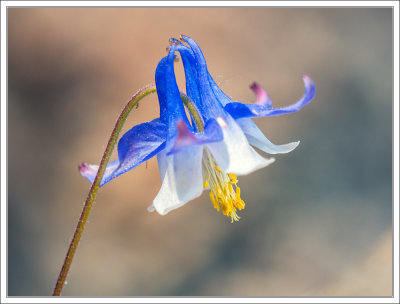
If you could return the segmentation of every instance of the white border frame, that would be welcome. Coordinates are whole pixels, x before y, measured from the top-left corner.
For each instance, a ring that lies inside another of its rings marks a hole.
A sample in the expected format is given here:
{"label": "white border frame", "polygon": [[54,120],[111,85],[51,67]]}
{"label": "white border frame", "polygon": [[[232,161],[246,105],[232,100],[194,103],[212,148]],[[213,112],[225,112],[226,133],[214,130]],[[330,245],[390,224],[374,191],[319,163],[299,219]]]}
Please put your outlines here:
{"label": "white border frame", "polygon": [[[399,50],[399,3],[395,1],[256,1],[151,1],[61,1],[57,2],[51,1],[1,1],[1,8],[1,250],[1,303],[69,303],[73,302],[86,303],[180,303],[202,303],[206,302],[215,303],[320,303],[378,303],[399,303],[399,180]],[[7,51],[7,7],[99,7],[97,6],[108,7],[201,7],[252,7],[256,6],[283,7],[393,7],[393,36],[394,40],[393,59],[394,68],[393,91],[393,214],[393,297],[306,297],[302,298],[290,297],[260,297],[248,298],[244,297],[238,298],[170,297],[166,298],[158,297],[101,298],[41,297],[7,297],[7,260],[7,173]]]}

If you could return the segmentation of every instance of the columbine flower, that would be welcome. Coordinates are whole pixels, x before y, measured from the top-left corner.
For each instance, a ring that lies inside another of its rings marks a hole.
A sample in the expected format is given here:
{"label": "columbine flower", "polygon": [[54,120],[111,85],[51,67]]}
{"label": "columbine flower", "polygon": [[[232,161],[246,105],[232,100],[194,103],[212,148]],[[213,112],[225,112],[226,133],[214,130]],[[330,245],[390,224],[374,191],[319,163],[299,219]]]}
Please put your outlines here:
{"label": "columbine flower", "polygon": [[[118,159],[108,165],[101,184],[101,186],[118,176],[132,169],[157,154],[162,184],[161,188],[148,211],[156,210],[162,215],[181,206],[200,195],[204,189],[210,188],[210,198],[217,211],[221,210],[224,215],[231,217],[232,222],[239,219],[236,211],[246,207],[240,196],[240,189],[237,185],[237,175],[244,175],[266,166],[273,162],[274,158],[264,159],[251,147],[249,143],[268,153],[287,153],[297,146],[298,142],[277,146],[269,142],[249,117],[276,115],[296,111],[312,99],[315,89],[310,79],[305,76],[306,94],[302,99],[289,108],[273,109],[268,96],[262,88],[255,83],[252,87],[257,97],[256,105],[246,105],[232,101],[221,91],[208,73],[204,58],[197,44],[191,38],[183,37],[192,49],[174,42],[170,48],[168,56],[159,62],[156,72],[156,84],[160,107],[160,118],[134,127],[122,136],[118,144]],[[200,116],[191,111],[192,125],[188,122],[176,82],[173,65],[175,50],[180,52],[184,64],[186,80],[187,93],[197,106]],[[83,164],[79,167],[82,175],[93,182],[98,166]]]}
{"label": "columbine flower", "polygon": [[[223,214],[230,217],[232,221],[240,219],[235,211],[244,209],[244,203],[240,196],[240,190],[237,186],[237,177],[234,173],[245,174],[270,164],[274,160],[262,158],[250,147],[242,133],[242,138],[233,145],[228,142],[222,146],[215,145],[219,142],[225,142],[224,128],[227,128],[227,124],[222,115],[204,120],[204,116],[199,119],[191,117],[195,128],[191,129],[188,123],[182,117],[174,121],[177,125],[177,132],[174,141],[167,142],[165,150],[159,153],[158,158],[160,174],[163,181],[160,191],[149,208],[150,212],[155,209],[161,214],[165,214],[170,211],[201,195],[202,191],[207,187],[211,188],[210,198],[217,210],[221,210]],[[174,79],[166,87],[167,96],[174,96],[173,100],[179,99],[179,92],[176,85],[172,62],[167,67],[167,80]],[[169,56],[176,51],[177,45],[173,44],[170,49]],[[226,168],[229,163],[233,163],[231,172],[220,168]],[[223,161],[216,159],[221,155],[225,157]],[[198,141],[203,136],[208,140]],[[171,100],[166,100],[169,105]]]}
{"label": "columbine flower", "polygon": [[[263,88],[255,83],[250,87],[256,94],[256,104],[244,104],[232,101],[217,85],[208,72],[206,62],[202,53],[195,41],[185,35],[180,38],[190,46],[189,48],[181,44],[177,48],[181,55],[184,66],[186,81],[186,88],[188,96],[192,99],[198,108],[205,123],[210,119],[217,119],[223,131],[224,140],[210,145],[204,149],[203,164],[203,177],[205,181],[205,186],[210,186],[210,198],[217,210],[221,204],[223,213],[232,217],[232,220],[237,220],[236,208],[240,210],[244,208],[244,202],[240,199],[240,187],[233,189],[232,184],[237,185],[237,175],[247,174],[271,163],[274,159],[266,160],[262,158],[250,147],[249,143],[270,154],[287,153],[294,149],[300,142],[295,142],[283,145],[275,145],[268,140],[249,117],[280,115],[297,111],[312,100],[315,94],[315,88],[309,76],[303,76],[305,87],[305,94],[301,99],[291,106],[276,109],[272,108],[272,102]],[[173,44],[179,43],[176,39],[170,39]],[[213,181],[217,176],[218,182]]]}

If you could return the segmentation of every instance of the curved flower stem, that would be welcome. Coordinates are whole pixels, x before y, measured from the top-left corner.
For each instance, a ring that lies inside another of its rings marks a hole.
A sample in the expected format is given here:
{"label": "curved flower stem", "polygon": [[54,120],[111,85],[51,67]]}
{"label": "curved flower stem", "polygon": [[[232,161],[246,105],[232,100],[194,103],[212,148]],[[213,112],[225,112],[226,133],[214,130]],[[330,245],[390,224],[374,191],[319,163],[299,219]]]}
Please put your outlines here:
{"label": "curved flower stem", "polygon": [[100,182],[104,174],[108,162],[113,151],[121,130],[130,112],[138,103],[141,99],[150,94],[156,92],[156,88],[154,84],[151,84],[138,91],[129,101],[121,113],[112,132],[100,163],[98,171],[94,181],[91,187],[86,200],[77,226],[62,267],[52,296],[60,296],[62,290],[75,253],[81,237],[94,201],[100,186]]}
{"label": "curved flower stem", "polygon": [[[107,165],[119,136],[119,134],[128,116],[133,108],[138,104],[141,99],[150,94],[156,92],[156,88],[154,84],[151,84],[138,91],[129,101],[121,113],[112,132],[100,163],[98,171],[90,189],[75,231],[73,238],[71,242],[61,270],[52,296],[60,296],[62,290],[78,245],[80,240],[86,223],[98,191],[100,187],[100,183],[103,177]],[[194,119],[201,133],[204,129],[204,123],[193,101],[185,94],[181,92],[181,97],[184,104],[188,109]]]}

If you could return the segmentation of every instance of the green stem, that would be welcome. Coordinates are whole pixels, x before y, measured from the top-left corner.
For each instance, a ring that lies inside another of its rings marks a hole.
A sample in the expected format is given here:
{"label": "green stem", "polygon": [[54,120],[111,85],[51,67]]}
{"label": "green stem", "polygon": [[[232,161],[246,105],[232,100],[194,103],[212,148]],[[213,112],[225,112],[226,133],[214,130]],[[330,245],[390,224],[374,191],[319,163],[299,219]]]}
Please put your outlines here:
{"label": "green stem", "polygon": [[187,108],[193,118],[199,132],[204,132],[204,122],[196,106],[192,100],[185,94],[182,92],[180,92],[180,95],[182,100],[184,104]]}
{"label": "green stem", "polygon": [[[156,92],[156,88],[154,84],[151,84],[138,91],[129,101],[121,113],[112,132],[105,150],[96,175],[89,192],[76,228],[73,238],[71,242],[58,278],[55,288],[53,292],[53,296],[60,296],[74,256],[92,207],[98,191],[100,187],[100,183],[103,177],[107,165],[119,137],[119,134],[128,116],[133,108],[138,104],[141,99],[150,94]],[[181,92],[181,99],[191,114],[200,132],[204,132],[204,123],[198,110],[192,100],[185,94]]]}
{"label": "green stem", "polygon": [[62,267],[52,296],[60,296],[62,290],[75,253],[83,232],[86,223],[94,201],[100,186],[100,182],[102,179],[107,165],[119,136],[119,134],[130,112],[138,103],[141,99],[150,94],[156,92],[156,88],[154,84],[151,84],[138,91],[129,101],[121,113],[117,121],[110,137],[102,158],[97,174],[88,194],[77,226]]}

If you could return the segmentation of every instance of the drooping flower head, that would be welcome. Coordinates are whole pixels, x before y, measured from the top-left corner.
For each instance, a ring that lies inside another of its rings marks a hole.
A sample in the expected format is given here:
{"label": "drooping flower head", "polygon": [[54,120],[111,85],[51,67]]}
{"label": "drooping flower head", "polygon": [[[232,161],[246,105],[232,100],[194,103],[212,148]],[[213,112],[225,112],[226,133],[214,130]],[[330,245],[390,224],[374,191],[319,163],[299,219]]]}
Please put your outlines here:
{"label": "drooping flower head", "polygon": [[[232,101],[217,85],[207,70],[207,64],[199,47],[190,37],[182,36],[181,40],[187,43],[189,47],[179,44],[177,48],[181,55],[184,66],[186,81],[186,90],[189,97],[193,100],[200,112],[204,121],[215,119],[220,122],[224,136],[224,140],[210,145],[204,151],[210,156],[203,160],[203,167],[208,169],[203,170],[203,176],[206,185],[210,186],[210,198],[217,210],[221,204],[223,213],[229,215],[231,210],[234,216],[236,208],[240,210],[245,205],[241,199],[237,203],[234,199],[231,203],[225,204],[240,194],[240,188],[233,189],[232,184],[236,186],[237,180],[236,176],[247,174],[271,163],[273,159],[266,160],[262,158],[250,147],[249,143],[269,154],[286,153],[294,149],[300,142],[295,142],[283,145],[274,145],[266,138],[249,117],[278,115],[294,112],[298,110],[312,99],[315,93],[315,88],[309,76],[303,76],[306,91],[303,97],[293,105],[283,108],[276,109],[272,108],[272,102],[263,88],[255,83],[251,87],[257,96],[256,104],[244,104]],[[212,183],[213,176],[234,177],[231,179],[222,177],[222,183]],[[178,43],[177,39],[172,39],[172,43]],[[231,218],[236,219],[236,215]]]}
{"label": "drooping flower head", "polygon": [[[108,165],[101,185],[132,169],[157,154],[162,185],[160,190],[149,209],[164,214],[181,206],[200,195],[204,189],[210,189],[210,199],[216,209],[235,221],[239,219],[237,212],[245,207],[237,181],[237,175],[244,175],[266,166],[273,162],[273,158],[268,159],[261,157],[249,144],[271,154],[286,153],[297,147],[298,142],[281,145],[275,145],[268,140],[249,117],[279,115],[297,111],[311,100],[316,92],[310,77],[303,76],[306,91],[302,99],[290,106],[277,109],[272,108],[272,103],[265,91],[257,83],[250,86],[256,95],[256,104],[245,104],[232,101],[217,85],[208,72],[206,62],[198,45],[190,37],[182,36],[182,40],[189,45],[184,45],[175,39],[171,39],[171,44],[168,55],[159,62],[156,71],[156,85],[160,108],[160,117],[150,122],[137,125],[123,135],[118,144],[118,159]],[[180,52],[184,67],[186,82],[186,94],[193,103],[189,109],[192,123],[187,118],[175,77],[174,68],[175,51]],[[93,183],[98,166],[84,164],[80,168],[80,173]]]}

